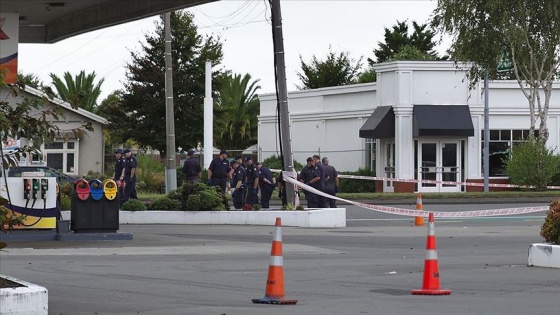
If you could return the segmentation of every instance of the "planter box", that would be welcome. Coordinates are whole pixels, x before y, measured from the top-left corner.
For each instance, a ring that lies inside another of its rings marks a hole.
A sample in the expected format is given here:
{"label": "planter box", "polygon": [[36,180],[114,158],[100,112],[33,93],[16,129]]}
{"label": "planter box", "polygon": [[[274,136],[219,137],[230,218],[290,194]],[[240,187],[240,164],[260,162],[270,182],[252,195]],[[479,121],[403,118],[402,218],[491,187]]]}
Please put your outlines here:
{"label": "planter box", "polygon": [[47,289],[24,281],[0,274],[0,276],[11,281],[24,285],[24,287],[10,288],[4,288],[0,289],[0,315],[24,314],[35,315],[43,314],[48,315],[48,293]]}
{"label": "planter box", "polygon": [[[276,217],[281,217],[283,226],[318,228],[337,228],[346,227],[346,208],[330,208],[328,209],[315,209],[300,211],[120,211],[119,216],[119,220],[120,224],[186,224],[209,225],[275,225],[275,221]],[[63,211],[63,217],[66,218],[70,216],[69,211]]]}
{"label": "planter box", "polygon": [[553,268],[560,268],[560,245],[555,245],[540,243],[530,245],[528,253],[528,266],[546,267]]}

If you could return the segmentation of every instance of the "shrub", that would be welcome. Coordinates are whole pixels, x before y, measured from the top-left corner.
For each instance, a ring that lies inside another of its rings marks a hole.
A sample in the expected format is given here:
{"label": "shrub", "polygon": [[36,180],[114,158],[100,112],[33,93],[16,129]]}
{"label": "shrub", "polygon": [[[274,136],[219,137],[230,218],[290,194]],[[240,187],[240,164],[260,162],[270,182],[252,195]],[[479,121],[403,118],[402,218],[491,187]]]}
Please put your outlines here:
{"label": "shrub", "polygon": [[[343,178],[339,178],[339,192],[344,193],[371,193],[375,192],[375,181],[355,179]],[[360,169],[356,172],[339,172],[339,175],[344,174],[348,175],[365,176],[375,176],[375,171],[368,169]]]}
{"label": "shrub", "polygon": [[188,198],[186,202],[186,207],[188,211],[197,211],[201,209],[200,195],[196,194],[191,194]]}
{"label": "shrub", "polygon": [[136,199],[131,199],[127,201],[122,205],[121,210],[130,211],[143,211],[147,210],[147,208],[145,204],[144,204],[140,201]]}
{"label": "shrub", "polygon": [[[279,156],[273,155],[264,160],[263,162],[262,160],[263,165],[269,168],[270,169],[282,169],[282,162]],[[304,167],[303,166],[302,164],[294,160],[294,165],[295,169],[300,170]]]}
{"label": "shrub", "polygon": [[104,173],[96,172],[90,170],[85,176],[84,174],[84,179],[88,181],[88,182],[93,179],[98,179],[101,181],[102,181],[108,178]]}
{"label": "shrub", "polygon": [[212,190],[208,189],[210,190],[201,191],[199,194],[200,197],[201,209],[206,210],[212,210],[219,206],[222,202],[222,200],[221,195],[216,192],[215,190]]}
{"label": "shrub", "polygon": [[137,169],[137,187],[138,191],[147,192],[160,192],[164,184],[164,177],[165,169],[164,165],[162,161],[159,157],[155,156],[147,155],[137,155],[136,157],[138,162]]}
{"label": "shrub", "polygon": [[550,204],[550,209],[547,213],[544,224],[542,225],[540,235],[544,238],[546,242],[558,245],[560,245],[560,200],[555,200]]}
{"label": "shrub", "polygon": [[513,148],[510,160],[504,161],[506,165],[506,172],[512,183],[519,185],[535,186],[536,190],[542,191],[546,190],[547,183],[551,181],[557,171],[558,165],[558,158],[554,155],[552,150],[547,148],[545,143],[537,139],[530,139],[527,141],[516,145]]}
{"label": "shrub", "polygon": [[67,195],[63,194],[61,194],[60,197],[60,209],[63,211],[67,210],[71,210],[71,197]]}
{"label": "shrub", "polygon": [[182,200],[185,200],[185,208],[190,211],[209,210],[225,210],[229,208],[229,203],[228,196],[219,192],[216,187],[206,185],[202,183],[194,184],[184,183],[181,189],[183,191],[181,192]]}
{"label": "shrub", "polygon": [[150,210],[180,210],[182,206],[181,202],[177,200],[173,200],[166,196],[164,197],[160,197],[156,199],[151,203],[148,205],[147,209]]}
{"label": "shrub", "polygon": [[73,188],[73,184],[68,183],[59,186],[59,191],[61,195],[65,195],[69,197],[71,196]]}

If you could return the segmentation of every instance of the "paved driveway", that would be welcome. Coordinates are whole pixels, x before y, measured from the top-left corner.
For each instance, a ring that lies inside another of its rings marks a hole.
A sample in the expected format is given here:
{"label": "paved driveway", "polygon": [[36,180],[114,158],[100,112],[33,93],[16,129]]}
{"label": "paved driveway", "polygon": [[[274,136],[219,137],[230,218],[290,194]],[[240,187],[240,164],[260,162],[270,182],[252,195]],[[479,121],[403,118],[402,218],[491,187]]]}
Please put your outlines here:
{"label": "paved driveway", "polygon": [[539,234],[544,214],[515,218],[455,220],[436,221],[436,231],[442,288],[453,290],[451,296],[412,296],[409,290],[421,288],[427,228],[411,226],[410,218],[380,215],[357,208],[348,207],[349,227],[338,229],[283,228],[285,283],[286,298],[300,299],[296,306],[254,305],[250,299],[264,297],[273,227],[260,226],[214,226],[140,225],[122,226],[121,231],[134,233],[133,241],[12,243],[7,252],[0,253],[0,272],[49,288],[49,314],[214,314],[219,315],[306,314],[557,314],[560,307],[558,292],[560,285],[559,270],[526,267],[528,244],[541,241]]}

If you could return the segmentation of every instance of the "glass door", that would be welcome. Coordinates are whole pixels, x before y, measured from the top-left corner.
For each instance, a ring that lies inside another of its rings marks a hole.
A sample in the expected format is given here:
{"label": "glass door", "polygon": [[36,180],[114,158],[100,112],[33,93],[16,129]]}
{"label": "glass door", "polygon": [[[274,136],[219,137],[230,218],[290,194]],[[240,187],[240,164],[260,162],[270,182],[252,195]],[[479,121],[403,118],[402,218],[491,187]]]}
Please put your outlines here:
{"label": "glass door", "polygon": [[443,184],[434,182],[446,181],[457,182],[461,182],[460,173],[460,157],[461,155],[459,141],[445,140],[439,140],[435,141],[419,141],[418,154],[418,160],[420,164],[418,167],[418,179],[423,180],[430,180],[434,183],[418,183],[418,192],[456,192],[461,191],[461,185],[449,183]]}
{"label": "glass door", "polygon": [[[384,173],[385,178],[395,178],[395,142],[391,142],[386,144],[385,149],[385,165],[384,169],[385,175]],[[394,192],[394,181],[383,181],[384,185],[383,188],[383,192]]]}

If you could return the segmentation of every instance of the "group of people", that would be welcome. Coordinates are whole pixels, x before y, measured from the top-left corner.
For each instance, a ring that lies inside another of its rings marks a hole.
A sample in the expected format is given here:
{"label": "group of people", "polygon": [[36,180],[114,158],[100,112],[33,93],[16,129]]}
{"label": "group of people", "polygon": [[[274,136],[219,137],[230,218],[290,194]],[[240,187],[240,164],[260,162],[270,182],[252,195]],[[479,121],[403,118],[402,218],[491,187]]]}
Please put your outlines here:
{"label": "group of people", "polygon": [[[271,171],[260,163],[253,163],[252,157],[248,156],[244,158],[241,156],[237,156],[231,161],[228,160],[228,152],[225,150],[221,150],[219,156],[211,161],[208,170],[208,185],[219,187],[224,194],[229,190],[232,194],[234,209],[253,210],[255,204],[260,204],[262,208],[270,208],[269,202],[275,187],[275,180]],[[188,152],[189,157],[185,162],[183,166],[183,173],[185,176],[185,182],[196,183],[200,180],[201,174],[200,163],[192,157],[194,151],[190,150]],[[258,196],[260,191],[260,199]]]}
{"label": "group of people", "polygon": [[[329,160],[326,156],[321,159],[318,155],[314,155],[307,158],[307,164],[298,175],[298,180],[303,183],[312,187],[320,191],[333,196],[338,193],[339,183],[339,179],[338,174],[335,168],[329,164]],[[305,192],[305,196],[308,208],[336,208],[336,200],[329,198],[320,195],[306,190]]]}
{"label": "group of people", "polygon": [[[270,169],[258,162],[254,163],[251,156],[243,157],[239,155],[229,162],[227,150],[221,150],[219,156],[211,161],[208,170],[208,185],[219,187],[224,194],[229,190],[232,194],[234,209],[253,210],[255,204],[260,204],[262,209],[270,208],[270,200],[273,192],[278,184],[279,195],[283,204],[287,204],[284,181],[281,172],[277,183]],[[307,164],[300,172],[297,179],[302,182],[320,191],[333,196],[338,193],[339,179],[336,169],[330,165],[327,156],[321,159],[317,154],[312,157],[307,158]],[[199,161],[193,157],[194,150],[188,150],[188,158],[185,162],[182,170],[187,183],[198,183],[201,178],[201,169]],[[335,200],[305,190],[305,196],[308,208],[337,208]]]}
{"label": "group of people", "polygon": [[138,199],[136,188],[136,178],[137,160],[136,158],[129,149],[118,149],[114,151],[116,160],[115,165],[115,171],[112,179],[116,181],[118,187],[120,199],[120,206],[130,199]]}

